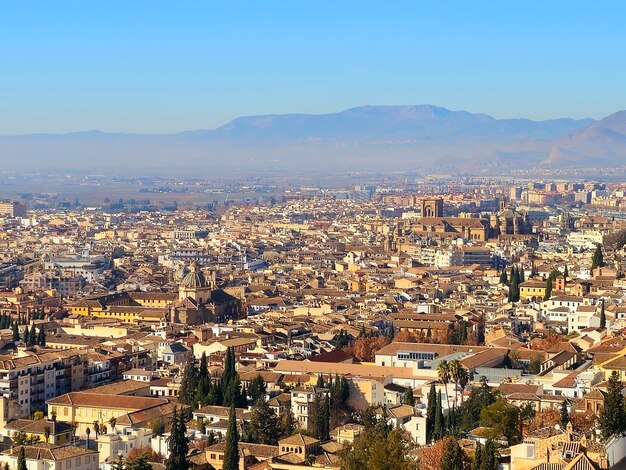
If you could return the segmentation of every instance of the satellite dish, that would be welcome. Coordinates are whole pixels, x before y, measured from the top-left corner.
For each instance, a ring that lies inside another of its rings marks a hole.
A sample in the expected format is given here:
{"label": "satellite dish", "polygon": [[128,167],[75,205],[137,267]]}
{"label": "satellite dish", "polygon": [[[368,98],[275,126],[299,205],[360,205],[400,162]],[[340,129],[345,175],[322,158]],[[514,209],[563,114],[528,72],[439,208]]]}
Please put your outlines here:
{"label": "satellite dish", "polygon": [[555,427],[556,430],[560,430],[560,426],[561,427],[559,424],[556,424]]}

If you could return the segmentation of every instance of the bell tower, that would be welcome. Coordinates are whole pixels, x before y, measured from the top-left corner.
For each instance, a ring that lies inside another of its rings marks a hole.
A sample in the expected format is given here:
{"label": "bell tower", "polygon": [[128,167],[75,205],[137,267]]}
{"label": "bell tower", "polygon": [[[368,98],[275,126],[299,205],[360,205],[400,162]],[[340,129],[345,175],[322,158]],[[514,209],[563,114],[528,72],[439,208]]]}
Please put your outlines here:
{"label": "bell tower", "polygon": [[438,218],[443,217],[443,198],[427,198],[421,200],[421,213],[422,217],[433,217]]}

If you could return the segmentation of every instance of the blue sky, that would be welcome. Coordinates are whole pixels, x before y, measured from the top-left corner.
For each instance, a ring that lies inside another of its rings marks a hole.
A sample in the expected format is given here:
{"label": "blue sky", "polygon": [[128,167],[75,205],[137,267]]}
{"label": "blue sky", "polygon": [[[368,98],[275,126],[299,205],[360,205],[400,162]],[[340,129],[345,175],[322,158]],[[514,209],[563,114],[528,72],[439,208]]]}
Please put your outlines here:
{"label": "blue sky", "polygon": [[157,1],[47,2],[19,0],[0,2],[0,135],[85,130],[137,132],[165,132],[216,127],[239,115],[299,112],[316,113],[332,112],[365,104],[431,104],[506,117],[554,118],[563,116],[600,118],[626,106],[626,2],[526,1],[521,2],[425,1],[396,2],[338,1],[161,2]]}

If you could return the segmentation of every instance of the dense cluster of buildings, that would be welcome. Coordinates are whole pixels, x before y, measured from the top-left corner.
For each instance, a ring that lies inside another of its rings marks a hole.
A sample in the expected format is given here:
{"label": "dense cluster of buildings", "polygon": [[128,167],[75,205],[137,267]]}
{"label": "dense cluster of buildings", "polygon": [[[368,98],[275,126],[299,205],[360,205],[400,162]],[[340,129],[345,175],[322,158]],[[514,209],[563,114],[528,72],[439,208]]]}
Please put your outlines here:
{"label": "dense cluster of buildings", "polygon": [[[431,447],[426,412],[430,387],[441,393],[445,413],[459,407],[481,380],[516,407],[530,406],[537,414],[566,407],[571,416],[598,415],[609,376],[615,371],[626,380],[626,281],[624,275],[626,221],[599,208],[619,209],[624,193],[601,184],[548,182],[433,194],[377,192],[374,186],[358,188],[359,197],[289,194],[282,203],[236,204],[218,212],[192,211],[117,213],[94,210],[28,211],[18,203],[1,203],[0,213],[0,405],[1,463],[16,469],[20,444],[30,468],[108,470],[119,455],[127,457],[133,448],[147,448],[168,458],[167,432],[155,433],[154,422],[169,419],[179,405],[181,379],[188,356],[207,357],[210,376],[220,376],[227,351],[234,351],[240,381],[246,388],[260,375],[266,386],[265,397],[278,418],[290,413],[298,431],[269,445],[240,441],[241,468],[268,469],[339,468],[341,446],[358,440],[364,426],[347,418],[332,429],[328,441],[307,436],[313,403],[327,392],[318,385],[321,378],[345,377],[350,387],[346,405],[354,411],[375,408],[418,447]],[[626,452],[622,439],[603,440],[594,427],[581,429],[574,418],[568,429],[550,424],[527,430],[519,444],[502,443],[498,465],[510,470],[605,468]],[[187,428],[192,449],[189,458],[193,469],[222,469],[229,408],[211,405],[194,407]],[[441,381],[441,363],[457,362],[467,373],[470,382],[462,386]],[[484,440],[478,428],[467,434],[463,445],[470,450]],[[251,408],[237,408],[236,419],[240,425],[250,419]],[[210,433],[218,443],[200,445]],[[600,249],[603,263],[594,262]],[[410,391],[415,403],[405,403]]]}

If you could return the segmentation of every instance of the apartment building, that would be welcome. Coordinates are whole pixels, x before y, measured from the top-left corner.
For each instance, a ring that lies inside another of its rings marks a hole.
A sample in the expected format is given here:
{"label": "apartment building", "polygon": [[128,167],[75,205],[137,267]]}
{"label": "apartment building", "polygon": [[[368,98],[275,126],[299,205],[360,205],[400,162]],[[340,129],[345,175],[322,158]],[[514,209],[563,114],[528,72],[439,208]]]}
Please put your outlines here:
{"label": "apartment building", "polygon": [[0,397],[7,399],[8,408],[7,413],[7,418],[20,418],[29,416],[36,411],[44,411],[46,401],[61,394],[80,389],[86,383],[86,367],[88,359],[85,352],[71,350],[37,353],[30,351],[21,350],[14,355],[0,356]]}

